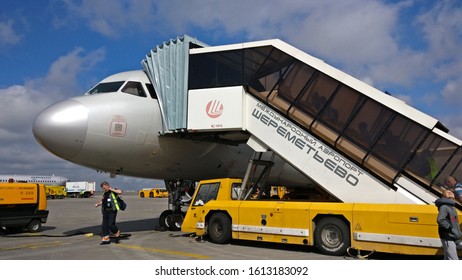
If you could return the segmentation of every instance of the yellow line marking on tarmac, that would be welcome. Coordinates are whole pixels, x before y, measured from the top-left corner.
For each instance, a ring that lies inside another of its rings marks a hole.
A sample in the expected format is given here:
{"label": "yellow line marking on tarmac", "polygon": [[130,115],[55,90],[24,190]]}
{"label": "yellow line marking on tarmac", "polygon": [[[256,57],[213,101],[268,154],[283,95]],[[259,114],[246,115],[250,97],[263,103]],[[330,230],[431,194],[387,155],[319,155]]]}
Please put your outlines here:
{"label": "yellow line marking on tarmac", "polygon": [[207,256],[198,254],[184,252],[168,250],[164,249],[152,248],[138,246],[130,245],[119,244],[115,244],[115,246],[129,249],[145,251],[173,255],[178,255],[187,257],[191,257],[197,259],[208,259],[211,257]]}

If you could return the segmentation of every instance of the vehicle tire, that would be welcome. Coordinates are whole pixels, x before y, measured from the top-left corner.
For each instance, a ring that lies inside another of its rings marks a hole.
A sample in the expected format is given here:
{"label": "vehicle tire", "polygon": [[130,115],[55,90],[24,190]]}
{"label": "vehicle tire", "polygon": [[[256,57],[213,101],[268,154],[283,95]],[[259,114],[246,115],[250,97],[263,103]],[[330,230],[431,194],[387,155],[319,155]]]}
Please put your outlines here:
{"label": "vehicle tire", "polygon": [[149,195],[150,198],[154,198],[154,193],[152,192],[150,192]]}
{"label": "vehicle tire", "polygon": [[139,193],[140,198],[144,198],[145,196],[144,192],[140,192],[140,195]]}
{"label": "vehicle tire", "polygon": [[168,226],[167,217],[171,215],[174,212],[171,210],[164,210],[159,217],[159,225],[162,227],[168,228]]}
{"label": "vehicle tire", "polygon": [[320,251],[324,254],[329,255],[340,256],[345,254],[349,246],[350,248],[350,238],[349,227],[341,219],[333,217],[327,217],[320,220],[316,227],[314,234],[315,244]]}
{"label": "vehicle tire", "polygon": [[27,230],[31,233],[35,233],[40,231],[41,229],[41,222],[38,220],[32,220],[27,226]]}
{"label": "vehicle tire", "polygon": [[213,214],[208,223],[208,230],[207,228],[208,235],[211,241],[218,244],[222,244],[229,243],[232,237],[231,220],[225,213],[219,212],[217,213]]}
{"label": "vehicle tire", "polygon": [[181,226],[183,222],[185,215],[185,213],[183,212],[178,212],[180,213],[175,212],[171,212],[173,213],[168,216],[167,215],[166,222],[167,226],[170,231],[179,231],[181,230]]}

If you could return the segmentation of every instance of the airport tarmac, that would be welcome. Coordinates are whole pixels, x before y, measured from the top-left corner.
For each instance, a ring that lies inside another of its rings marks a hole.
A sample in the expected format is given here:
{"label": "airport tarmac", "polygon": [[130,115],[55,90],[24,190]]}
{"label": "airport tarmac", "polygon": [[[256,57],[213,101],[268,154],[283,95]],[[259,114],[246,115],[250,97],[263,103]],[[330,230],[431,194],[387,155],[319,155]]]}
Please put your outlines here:
{"label": "airport tarmac", "polygon": [[[167,209],[167,198],[140,198],[134,193],[127,193],[122,196],[128,205],[126,211],[119,211],[117,219],[117,224],[122,232],[132,234],[129,238],[121,240],[118,244],[114,242],[109,245],[100,245],[101,221],[101,210],[93,206],[100,198],[100,193],[90,198],[76,198],[54,199],[48,200],[49,217],[47,223],[42,225],[42,231],[36,234],[31,234],[26,232],[17,234],[1,234],[0,239],[0,260],[347,260],[356,258],[348,256],[339,257],[323,255],[317,252],[315,247],[300,246],[254,242],[234,241],[230,244],[221,245],[202,240],[198,240],[187,233],[182,232],[160,231],[158,225],[158,218],[161,212]],[[379,255],[379,259],[409,259],[409,256]]]}

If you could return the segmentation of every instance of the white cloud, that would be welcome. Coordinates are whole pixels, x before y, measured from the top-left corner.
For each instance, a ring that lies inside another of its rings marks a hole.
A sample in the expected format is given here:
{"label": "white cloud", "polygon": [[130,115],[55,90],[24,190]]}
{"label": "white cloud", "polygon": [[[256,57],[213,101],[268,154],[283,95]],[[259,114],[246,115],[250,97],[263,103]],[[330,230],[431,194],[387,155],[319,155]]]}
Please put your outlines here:
{"label": "white cloud", "polygon": [[396,4],[388,4],[383,1],[357,0],[337,1],[333,0],[319,1],[267,1],[263,0],[249,1],[240,0],[229,2],[194,0],[185,2],[177,0],[158,2],[156,16],[162,19],[163,25],[181,34],[196,29],[207,30],[212,37],[229,37],[245,35],[249,40],[279,38],[357,77],[365,77],[369,83],[382,85],[390,83],[411,86],[420,76],[428,77],[430,65],[424,52],[399,45],[398,27],[403,24],[400,20],[401,13],[412,6],[413,1],[402,1]]}
{"label": "white cloud", "polygon": [[2,159],[0,166],[2,173],[7,173],[7,170],[28,170],[34,168],[54,170],[61,169],[63,164],[62,160],[57,159],[40,146],[35,140],[32,133],[32,127],[33,121],[37,114],[47,106],[68,97],[77,95],[76,79],[81,72],[92,67],[96,63],[100,62],[104,57],[104,50],[100,49],[86,54],[79,48],[57,59],[51,66],[47,75],[43,77],[28,81],[21,85],[14,85],[0,89],[0,110],[2,113],[2,118],[0,118],[0,139],[2,139],[2,145],[0,148],[0,156]]}
{"label": "white cloud", "polygon": [[0,89],[0,110],[2,113],[2,118],[0,118],[0,126],[9,133],[21,133],[31,126],[31,121],[38,112],[52,102],[44,95],[35,89],[19,85],[15,85],[5,89]]}
{"label": "white cloud", "polygon": [[456,54],[460,56],[460,46],[462,42],[462,7],[459,0],[441,0],[436,2],[432,9],[420,15],[417,19],[417,21],[421,26],[428,43],[432,56],[445,60],[452,60]]}
{"label": "white cloud", "polygon": [[460,113],[461,112],[462,114],[462,77],[459,77],[459,79],[453,80],[448,81],[443,89],[442,94],[443,97],[446,104],[455,104],[458,108]]}
{"label": "white cloud", "polygon": [[393,96],[397,98],[398,99],[399,99],[409,105],[412,106],[412,97],[408,95],[395,95]]}
{"label": "white cloud", "polygon": [[117,1],[107,0],[85,0],[77,2],[70,0],[65,0],[64,3],[71,16],[76,16],[82,18],[89,25],[91,29],[108,37],[117,37],[126,32],[143,30],[144,31],[152,29],[155,18],[153,11],[154,4],[150,1],[138,0],[121,0]]}
{"label": "white cloud", "polygon": [[461,116],[451,115],[453,116],[447,116],[443,118],[442,119],[443,124],[445,124],[449,129],[450,130],[449,133],[450,134],[458,138],[458,139],[462,139],[462,127]]}
{"label": "white cloud", "polygon": [[[425,5],[415,1],[399,1],[395,5],[382,1],[356,0],[336,1],[332,0],[322,1],[240,1],[226,2],[195,0],[186,2],[174,0],[159,2],[157,8],[157,16],[163,19],[164,25],[180,33],[195,28],[211,31],[212,37],[228,37],[245,35],[249,40],[257,39],[280,38],[338,67],[351,74],[379,87],[394,85],[411,88],[424,83],[433,78],[433,82],[450,80],[443,93],[445,100],[452,100],[456,95],[450,93],[451,85],[457,81],[454,76],[462,72],[462,58],[460,51],[462,44],[462,8],[457,0],[444,0]],[[418,37],[420,33],[426,34],[422,41],[427,44],[417,46],[407,41],[409,35]],[[414,18],[405,19],[417,11],[423,14]]]}
{"label": "white cloud", "polygon": [[[446,79],[447,75],[443,74],[448,67],[448,63],[459,65],[462,58],[454,58],[460,52],[462,28],[462,9],[456,0],[439,1],[426,5],[410,0],[393,3],[377,0],[312,1],[244,0],[229,1],[199,0],[183,1],[179,0],[159,1],[155,4],[150,1],[108,0],[86,0],[78,1],[66,0],[65,4],[70,15],[77,17],[85,22],[94,30],[106,36],[118,36],[134,30],[150,33],[174,32],[179,35],[200,30],[205,31],[213,38],[225,37],[230,38],[244,35],[249,40],[279,38],[331,63],[356,77],[366,77],[368,82],[380,86],[391,84],[410,87],[429,78]],[[409,44],[403,45],[408,35],[404,31],[416,33],[422,32],[429,49],[422,48],[416,49]],[[428,10],[419,10],[421,14],[414,18],[404,19],[423,7]]]}
{"label": "white cloud", "polygon": [[[442,0],[435,2],[433,8],[420,15],[416,20],[421,27],[427,43],[428,43],[428,50],[425,57],[429,61],[427,70],[430,74],[431,78],[443,84],[439,93],[442,98],[438,98],[440,104],[446,108],[442,113],[445,118],[453,119],[454,118],[459,120],[456,122],[452,121],[448,122],[456,127],[460,127],[460,119],[462,118],[462,75],[462,57],[461,53],[462,45],[462,7],[459,0]],[[455,130],[460,131],[460,128]]]}
{"label": "white cloud", "polygon": [[421,79],[434,76],[437,71],[432,70],[442,64],[441,58],[448,59],[448,53],[456,54],[460,52],[460,37],[462,25],[462,10],[457,5],[457,0],[446,0],[436,2],[414,20],[415,32],[423,32],[429,46],[429,53],[423,49],[413,49],[409,46],[401,45],[407,34],[401,33],[404,25],[412,23],[413,19],[406,21],[403,16],[408,14],[411,9],[417,9],[419,3],[409,0],[391,4],[384,1],[374,0],[348,0],[340,1],[332,0],[318,1],[238,0],[230,2],[209,0],[199,0],[183,1],[179,0],[159,1],[154,4],[149,1],[109,0],[84,0],[79,2],[66,0],[66,6],[71,15],[81,18],[94,30],[106,36],[118,36],[134,30],[150,33],[175,32],[180,35],[198,30],[206,30],[211,38],[244,36],[250,40],[280,38],[308,52],[340,67],[358,77],[367,77],[375,84],[396,84],[410,86]]}
{"label": "white cloud", "polygon": [[10,20],[6,22],[0,22],[0,46],[6,46],[15,45],[20,42],[21,38],[21,36],[14,31],[13,26],[13,21]]}
{"label": "white cloud", "polygon": [[68,97],[77,94],[77,77],[82,71],[87,71],[103,60],[105,56],[105,49],[103,48],[98,49],[86,54],[82,48],[75,48],[73,51],[66,55],[58,58],[51,66],[46,77],[33,80],[27,82],[27,86],[31,88],[37,88],[48,96],[56,99]]}

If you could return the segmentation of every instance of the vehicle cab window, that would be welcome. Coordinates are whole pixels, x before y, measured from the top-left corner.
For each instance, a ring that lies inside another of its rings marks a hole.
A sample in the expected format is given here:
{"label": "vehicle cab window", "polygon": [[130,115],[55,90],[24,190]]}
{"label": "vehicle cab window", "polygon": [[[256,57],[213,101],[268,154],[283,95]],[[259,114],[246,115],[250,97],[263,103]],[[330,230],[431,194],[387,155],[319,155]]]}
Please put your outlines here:
{"label": "vehicle cab window", "polygon": [[232,184],[231,193],[231,197],[234,201],[235,200],[239,199],[241,192],[241,184],[239,183],[234,183]]}
{"label": "vehicle cab window", "polygon": [[205,205],[208,201],[212,200],[216,200],[217,195],[220,184],[218,183],[213,183],[209,184],[202,184],[197,194],[193,203],[194,206]]}
{"label": "vehicle cab window", "polygon": [[123,87],[122,92],[142,97],[146,97],[146,94],[144,89],[143,88],[141,83],[140,82],[136,82],[130,81]]}

